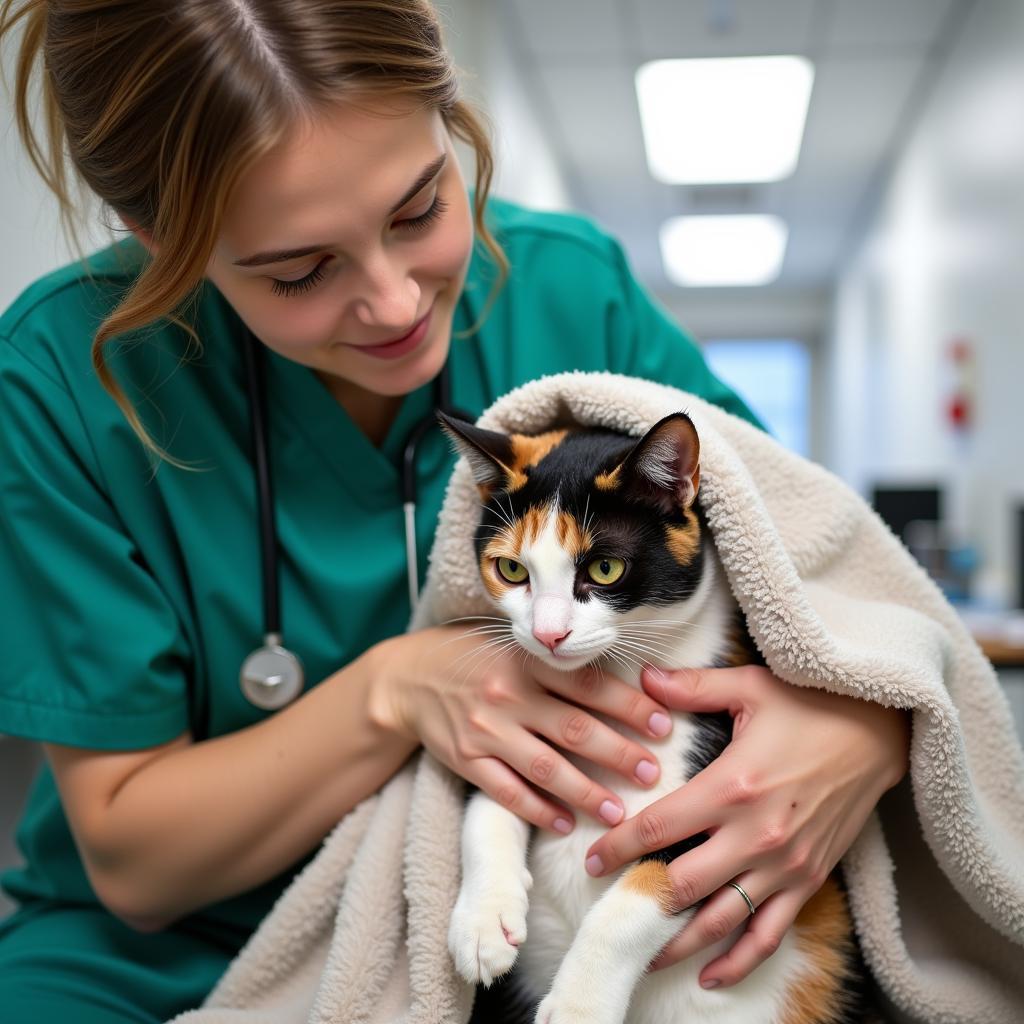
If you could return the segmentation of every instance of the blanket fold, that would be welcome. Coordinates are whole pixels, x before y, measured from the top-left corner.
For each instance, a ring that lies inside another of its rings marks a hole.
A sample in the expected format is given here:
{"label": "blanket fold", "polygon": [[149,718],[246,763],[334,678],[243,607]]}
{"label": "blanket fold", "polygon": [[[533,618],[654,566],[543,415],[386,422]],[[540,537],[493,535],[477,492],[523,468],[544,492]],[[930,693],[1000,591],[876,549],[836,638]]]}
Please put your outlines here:
{"label": "blanket fold", "polygon": [[[833,475],[787,450],[745,422],[677,388],[617,375],[568,373],[533,381],[498,400],[477,422],[486,428],[533,433],[568,423],[606,426],[640,436],[663,415],[685,409],[701,438],[701,503],[731,586],[771,670],[785,680],[914,711],[909,778],[885,795],[842,862],[864,955],[895,1019],[946,1024],[1018,1024],[1024,1009],[1024,756],[995,673],[937,587],[863,500]],[[380,1024],[466,1024],[474,992],[454,971],[446,947],[448,916],[458,893],[463,782],[423,751],[381,789],[348,814],[281,898],[200,1009],[175,1018],[178,1024],[376,1022]],[[460,461],[450,480],[414,629],[492,610],[478,575],[472,541],[479,501],[468,467]]]}

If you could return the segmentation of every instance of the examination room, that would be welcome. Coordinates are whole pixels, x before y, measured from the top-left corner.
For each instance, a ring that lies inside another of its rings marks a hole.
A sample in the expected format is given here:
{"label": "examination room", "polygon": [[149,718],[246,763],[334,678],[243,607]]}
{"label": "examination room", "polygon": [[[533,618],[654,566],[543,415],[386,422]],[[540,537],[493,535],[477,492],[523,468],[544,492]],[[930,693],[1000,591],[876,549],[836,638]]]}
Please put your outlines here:
{"label": "examination room", "polygon": [[0,640],[10,657],[0,673],[0,1022],[502,1024],[1020,1024],[1024,1008],[1024,2],[1010,0],[0,0]]}

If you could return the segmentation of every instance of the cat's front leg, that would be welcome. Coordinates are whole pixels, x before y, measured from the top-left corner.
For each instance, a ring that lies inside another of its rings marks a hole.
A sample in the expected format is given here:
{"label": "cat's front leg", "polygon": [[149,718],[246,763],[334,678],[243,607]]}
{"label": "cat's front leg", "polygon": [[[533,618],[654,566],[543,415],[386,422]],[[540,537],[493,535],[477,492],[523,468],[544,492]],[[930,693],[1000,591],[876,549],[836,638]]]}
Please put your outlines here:
{"label": "cat's front leg", "polygon": [[526,939],[526,916],[532,879],[526,865],[530,825],[479,790],[471,798],[467,807],[462,832],[462,881],[458,898],[450,920],[448,945],[458,971],[468,981],[490,986],[494,979],[511,969],[518,954],[518,947]]}
{"label": "cat's front leg", "polygon": [[624,872],[587,913],[571,946],[558,969],[551,990],[537,1009],[536,1024],[622,1024],[635,986],[658,953],[685,924],[692,914],[691,909],[678,914],[673,911],[673,892],[664,862],[653,860],[635,864]]}

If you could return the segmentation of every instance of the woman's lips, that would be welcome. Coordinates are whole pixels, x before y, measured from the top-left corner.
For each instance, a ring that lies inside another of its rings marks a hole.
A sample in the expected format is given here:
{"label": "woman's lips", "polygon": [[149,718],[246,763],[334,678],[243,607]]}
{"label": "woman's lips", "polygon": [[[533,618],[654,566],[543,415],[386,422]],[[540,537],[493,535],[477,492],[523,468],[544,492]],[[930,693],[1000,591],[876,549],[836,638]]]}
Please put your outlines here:
{"label": "woman's lips", "polygon": [[433,310],[432,305],[431,308],[406,335],[392,341],[376,345],[362,346],[348,346],[370,356],[383,359],[396,359],[415,349],[423,340],[429,327]]}

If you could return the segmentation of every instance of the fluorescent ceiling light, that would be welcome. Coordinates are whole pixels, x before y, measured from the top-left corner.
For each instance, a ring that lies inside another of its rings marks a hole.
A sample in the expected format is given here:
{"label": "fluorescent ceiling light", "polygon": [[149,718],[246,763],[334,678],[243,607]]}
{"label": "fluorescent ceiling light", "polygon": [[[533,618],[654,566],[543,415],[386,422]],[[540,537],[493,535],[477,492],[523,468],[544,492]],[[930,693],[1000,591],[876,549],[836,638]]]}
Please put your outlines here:
{"label": "fluorescent ceiling light", "polygon": [[657,180],[671,184],[775,181],[789,176],[796,167],[814,75],[813,64],[800,55],[714,59],[659,60],[640,66],[635,81],[649,169]]}
{"label": "fluorescent ceiling light", "polygon": [[663,263],[667,275],[673,283],[685,286],[726,286],[767,284],[777,277],[783,260],[788,233],[787,225],[777,217],[766,215],[730,215],[726,216],[692,216],[671,218],[662,225],[660,239]]}

